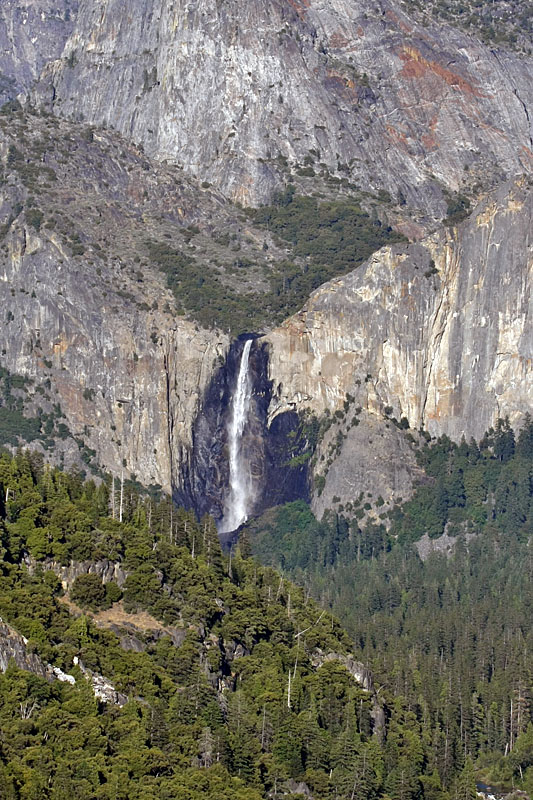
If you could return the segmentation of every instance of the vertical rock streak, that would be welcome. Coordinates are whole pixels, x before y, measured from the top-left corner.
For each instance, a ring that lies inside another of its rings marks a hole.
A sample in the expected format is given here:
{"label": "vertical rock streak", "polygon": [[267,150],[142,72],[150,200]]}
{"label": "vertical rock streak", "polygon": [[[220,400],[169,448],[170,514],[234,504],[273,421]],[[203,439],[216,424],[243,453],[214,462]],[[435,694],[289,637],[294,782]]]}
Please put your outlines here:
{"label": "vertical rock streak", "polygon": [[242,443],[243,432],[247,421],[251,405],[252,387],[248,369],[249,358],[252,340],[247,340],[243,348],[235,390],[232,400],[231,416],[228,431],[229,457],[229,494],[225,504],[224,516],[220,523],[220,532],[227,532],[235,530],[247,519],[247,514],[252,493],[252,484],[249,466],[243,456]]}

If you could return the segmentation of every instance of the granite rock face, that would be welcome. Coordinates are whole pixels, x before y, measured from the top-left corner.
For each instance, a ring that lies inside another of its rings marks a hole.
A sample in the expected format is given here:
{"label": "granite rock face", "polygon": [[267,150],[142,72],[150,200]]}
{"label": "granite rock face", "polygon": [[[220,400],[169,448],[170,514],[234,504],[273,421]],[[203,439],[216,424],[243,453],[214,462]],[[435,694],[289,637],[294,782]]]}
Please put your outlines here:
{"label": "granite rock face", "polygon": [[[84,272],[88,262],[66,259],[58,266],[58,243],[36,235],[29,229],[14,230],[8,246],[12,249],[0,280],[3,308],[13,308],[14,320],[0,330],[0,347],[4,352],[3,363],[12,372],[39,381],[53,381],[54,395],[60,404],[70,430],[97,454],[97,460],[105,469],[115,474],[135,474],[145,484],[160,484],[167,492],[171,487],[171,476],[190,440],[193,420],[214,362],[223,350],[223,339],[184,321],[178,322],[162,311],[145,312],[112,291],[103,302],[92,288],[92,271]],[[35,297],[25,290],[28,285],[36,286]],[[50,280],[51,270],[58,273],[56,280]],[[38,340],[43,349],[34,348]]]}
{"label": "granite rock face", "polygon": [[[415,455],[403,432],[390,421],[363,410],[354,419],[350,410],[345,420],[339,421],[330,428],[317,448],[316,463],[313,471],[315,487],[312,497],[312,509],[319,520],[328,509],[342,513],[349,518],[356,509],[355,504],[363,511],[365,520],[380,524],[380,515],[390,510],[397,501],[410,497],[414,483],[424,481],[424,473],[417,465]],[[371,506],[365,512],[365,505]]]}
{"label": "granite rock face", "polygon": [[[205,211],[190,186],[179,184],[175,175],[148,163],[144,157],[104,132],[88,143],[68,125],[64,132],[50,120],[35,118],[10,123],[8,134],[0,130],[0,163],[9,167],[0,192],[0,302],[4,310],[0,330],[0,358],[3,368],[32,380],[33,408],[59,406],[72,438],[94,453],[95,462],[114,475],[136,476],[145,484],[159,484],[168,491],[192,443],[192,422],[197,414],[204,390],[228,347],[228,336],[216,330],[208,331],[179,315],[172,293],[166,287],[164,275],[147,262],[143,242],[148,237],[179,236],[187,224],[213,212],[210,200]],[[36,158],[32,143],[48,136],[58,144],[58,151]]]}
{"label": "granite rock face", "polygon": [[12,660],[18,668],[32,672],[40,677],[48,678],[49,674],[47,667],[36,654],[27,650],[27,640],[6,623],[0,617],[0,672],[5,672]]}
{"label": "granite rock face", "polygon": [[[307,0],[237,1],[201,0],[197,3],[129,0],[80,0],[67,25],[50,16],[41,59],[47,61],[31,97],[36,106],[44,105],[59,115],[112,127],[144,146],[151,156],[181,163],[187,170],[219,187],[226,195],[247,205],[265,201],[282,178],[279,159],[302,165],[307,157],[366,188],[383,189],[439,220],[446,210],[441,186],[452,191],[490,185],[531,168],[532,134],[532,59],[485,47],[479,41],[441,23],[414,21],[396,3]],[[19,40],[23,35],[22,3],[12,3],[3,14]],[[30,74],[22,62],[29,61],[34,74],[41,63],[23,50],[13,55],[11,73]]]}
{"label": "granite rock face", "polygon": [[[70,434],[95,453],[95,461],[114,475],[135,475],[143,484],[158,484],[185,500],[202,496],[221,499],[225,478],[223,425],[231,386],[219,392],[213,381],[227,362],[229,336],[216,330],[206,330],[177,314],[174,296],[166,289],[163,275],[143,256],[146,235],[172,242],[192,223],[204,226],[214,217],[231,222],[231,213],[220,199],[206,197],[185,182],[177,186],[175,173],[148,161],[112,133],[90,132],[95,139],[81,155],[83,138],[65,123],[32,117],[30,126],[20,128],[16,142],[30,146],[29,127],[41,142],[49,125],[60,149],[68,144],[72,152],[61,167],[61,155],[45,152],[45,163],[19,157],[11,136],[0,133],[0,159],[12,168],[1,189],[0,296],[6,313],[0,329],[1,366],[33,380],[34,403],[60,404]],[[319,415],[341,409],[349,394],[353,399],[347,417],[362,408],[358,426],[335,425],[320,447],[314,476],[325,480],[323,491],[312,500],[316,513],[351,500],[354,491],[370,492],[390,505],[397,496],[407,497],[418,471],[399,430],[382,418],[406,418],[412,428],[424,427],[433,434],[480,436],[498,415],[516,422],[531,405],[531,196],[526,178],[494,190],[467,221],[455,228],[442,228],[419,242],[382,249],[357,270],[316,290],[303,310],[257,342],[269,363],[261,367],[260,406],[272,433],[271,444],[284,442],[283,420],[308,407]],[[213,492],[187,485],[198,472],[199,447],[213,483]],[[270,457],[268,441],[253,448],[276,466],[287,461],[283,453]],[[326,474],[329,449],[338,433],[343,437]],[[216,422],[202,433],[198,420],[201,411]],[[206,404],[219,402],[220,408],[206,409]],[[307,490],[300,475],[297,484]]]}
{"label": "granite rock face", "polygon": [[382,248],[361,268],[316,290],[303,310],[266,337],[270,347],[270,374],[275,386],[270,412],[272,418],[281,411],[306,407],[320,411],[339,408],[349,392],[365,410],[383,416],[406,417],[413,429],[422,427],[434,435],[446,434],[457,440],[463,435],[480,437],[498,416],[508,416],[514,424],[532,405],[533,308],[532,303],[532,200],[526,180],[503,186],[475,209],[471,217],[456,228],[442,229],[419,243]]}
{"label": "granite rock face", "polygon": [[319,517],[326,508],[345,503],[361,491],[381,494],[386,503],[409,495],[414,478],[420,478],[413,457],[392,420],[427,430],[433,435],[447,434],[454,439],[480,437],[497,418],[507,416],[514,425],[533,407],[533,300],[531,292],[533,272],[531,192],[525,180],[501,187],[460,226],[442,230],[416,244],[381,249],[360,269],[341,279],[328,283],[313,294],[304,309],[266,337],[270,354],[269,367],[273,388],[269,419],[289,410],[311,409],[318,414],[341,411],[348,395],[351,401],[346,421],[357,407],[361,415],[354,426],[338,422],[319,447],[315,476],[323,485],[321,495],[315,493],[313,506]]}
{"label": "granite rock face", "polygon": [[31,575],[37,568],[42,569],[50,570],[54,572],[60,580],[64,590],[68,592],[70,591],[74,582],[79,575],[92,574],[98,575],[101,578],[104,585],[112,581],[116,583],[119,587],[123,586],[128,575],[119,562],[113,562],[106,559],[98,561],[90,561],[92,560],[72,562],[67,566],[51,560],[47,560],[39,562],[27,555],[24,561]]}
{"label": "granite rock face", "polygon": [[46,64],[61,57],[66,42],[72,33],[78,6],[77,0],[3,0],[0,7],[0,104],[22,92],[28,92]]}

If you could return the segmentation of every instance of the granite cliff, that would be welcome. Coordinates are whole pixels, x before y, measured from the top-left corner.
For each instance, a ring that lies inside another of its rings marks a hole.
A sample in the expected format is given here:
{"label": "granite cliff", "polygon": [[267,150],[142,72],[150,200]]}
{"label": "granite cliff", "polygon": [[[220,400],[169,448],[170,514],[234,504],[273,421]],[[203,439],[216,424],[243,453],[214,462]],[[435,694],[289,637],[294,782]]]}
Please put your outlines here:
{"label": "granite cliff", "polygon": [[[360,269],[317,290],[301,312],[268,335],[270,376],[274,384],[269,419],[281,412],[309,408],[317,413],[342,411],[342,420],[338,420],[319,450],[319,456],[335,453],[334,463],[328,471],[319,457],[317,473],[327,478],[322,498],[315,498],[315,507],[322,512],[336,495],[344,502],[358,488],[388,497],[409,494],[411,477],[417,473],[412,455],[397,441],[402,436],[390,420],[405,421],[414,429],[423,428],[435,436],[446,434],[457,441],[463,436],[480,438],[497,417],[508,417],[516,425],[525,412],[532,409],[533,301],[531,293],[533,274],[531,190],[527,179],[501,186],[460,226],[442,229],[418,243],[381,249]],[[350,424],[355,407],[361,415],[357,425]],[[338,446],[331,444],[338,429],[342,435]],[[349,408],[342,407],[349,396]]]}
{"label": "granite cliff", "polygon": [[8,3],[1,16],[0,41],[7,52],[1,68],[12,94],[20,92],[59,115],[114,128],[144,146],[150,155],[182,164],[187,171],[215,184],[229,196],[247,205],[266,200],[283,179],[284,167],[315,163],[362,186],[384,190],[418,210],[421,221],[444,216],[446,205],[442,190],[474,192],[531,167],[531,60],[503,49],[492,49],[444,22],[408,15],[398,3],[354,4],[341,0],[325,4],[319,0],[228,1],[206,0],[197,3],[126,0],[61,2],[36,12],[35,3]]}
{"label": "granite cliff", "polygon": [[[228,345],[227,334],[202,329],[179,314],[173,295],[166,289],[164,275],[141,258],[147,236],[169,243],[165,235],[181,239],[187,225],[213,213],[212,200],[200,202],[195,188],[178,182],[175,174],[148,164],[141,154],[107,134],[84,136],[70,126],[62,129],[53,119],[4,117],[0,141],[0,152],[6,169],[1,194],[1,259],[0,292],[5,315],[0,327],[2,367],[29,380],[24,389],[24,414],[36,418],[56,414],[68,430],[55,437],[54,451],[68,465],[78,460],[78,451],[115,474],[137,475],[144,484],[159,484],[170,491],[172,469],[178,469],[183,450],[191,444],[192,422],[198,410],[201,395]],[[218,210],[219,220],[225,219],[224,210]]]}
{"label": "granite cliff", "polygon": [[[384,0],[377,5],[293,0],[241,4],[203,0],[195,4],[104,0],[37,4],[11,0],[0,8],[0,102],[14,98],[0,118],[1,195],[0,218],[1,295],[7,318],[0,328],[1,366],[25,380],[13,402],[55,439],[56,456],[67,464],[80,461],[172,490],[201,510],[219,509],[227,475],[224,422],[234,368],[229,329],[262,334],[255,348],[257,421],[250,434],[258,476],[265,480],[282,462],[283,437],[296,436],[300,411],[329,414],[332,421],[313,460],[314,508],[319,514],[359,491],[381,496],[387,503],[409,493],[418,472],[405,438],[405,426],[454,437],[479,435],[500,415],[516,422],[531,405],[531,91],[531,58],[502,48],[491,48],[466,33]],[[411,241],[380,248],[359,268],[321,286],[298,313],[276,326],[286,305],[279,301],[293,277],[307,274],[313,258],[232,203],[259,204],[288,184],[319,202],[357,203],[366,226],[404,232]],[[295,493],[303,492],[304,439],[292,454],[298,469],[288,481]]]}

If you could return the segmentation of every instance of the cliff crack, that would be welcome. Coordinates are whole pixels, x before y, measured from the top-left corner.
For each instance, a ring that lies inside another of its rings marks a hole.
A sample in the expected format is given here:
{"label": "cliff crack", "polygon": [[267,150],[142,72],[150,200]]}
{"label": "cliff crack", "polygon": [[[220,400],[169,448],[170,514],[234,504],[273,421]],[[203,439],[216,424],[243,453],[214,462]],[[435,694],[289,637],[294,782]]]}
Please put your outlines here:
{"label": "cliff crack", "polygon": [[174,475],[173,454],[173,448],[172,444],[173,440],[173,428],[174,426],[171,402],[171,396],[169,361],[168,356],[165,352],[164,357],[165,383],[166,387],[166,406],[167,428],[168,449],[171,483]]}
{"label": "cliff crack", "polygon": [[[446,315],[444,320],[440,325],[438,331],[433,331],[439,321],[439,319],[445,298],[445,292],[443,292],[440,298],[432,323],[432,339],[434,343],[434,349],[436,349],[443,335],[446,328]],[[420,424],[424,424],[426,406],[427,404],[429,387],[431,382],[433,367],[433,357],[429,362],[429,370],[428,367],[428,359],[425,360],[424,365],[424,373],[428,369],[427,376],[425,383],[425,388],[421,410],[421,415]]]}
{"label": "cliff crack", "polygon": [[533,139],[531,131],[531,120],[527,105],[519,94],[518,88],[512,85],[513,81],[512,76],[506,66],[502,62],[495,51],[491,49],[491,53],[507,76],[511,84],[512,92],[522,107],[528,123],[528,131],[529,129],[528,137],[530,146],[533,150]]}
{"label": "cliff crack", "polygon": [[531,120],[526,103],[522,99],[519,94],[518,90],[513,88],[513,93],[522,106],[528,123],[529,129],[529,142],[532,149],[533,149],[533,138],[531,134]]}

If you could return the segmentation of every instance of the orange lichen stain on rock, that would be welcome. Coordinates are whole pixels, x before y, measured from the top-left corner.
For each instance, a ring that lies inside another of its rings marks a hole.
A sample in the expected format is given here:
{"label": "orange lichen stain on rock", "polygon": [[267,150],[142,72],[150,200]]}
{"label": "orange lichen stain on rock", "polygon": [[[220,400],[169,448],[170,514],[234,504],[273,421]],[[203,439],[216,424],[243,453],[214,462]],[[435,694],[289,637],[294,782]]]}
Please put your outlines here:
{"label": "orange lichen stain on rock", "polygon": [[406,149],[408,146],[408,140],[406,134],[402,131],[392,126],[387,124],[386,129],[390,139],[397,144],[402,144]]}
{"label": "orange lichen stain on rock", "polygon": [[343,49],[347,48],[350,44],[350,40],[344,36],[343,32],[337,31],[330,36],[329,41],[329,47],[336,49]]}
{"label": "orange lichen stain on rock", "polygon": [[533,152],[530,148],[525,145],[523,145],[521,149],[520,156],[521,163],[523,163],[527,168],[531,168],[531,163],[533,159]]}
{"label": "orange lichen stain on rock", "polygon": [[435,149],[439,146],[437,140],[435,133],[435,129],[437,125],[438,119],[438,115],[434,114],[429,123],[429,129],[427,133],[423,134],[420,138],[421,142],[426,150],[431,150]]}
{"label": "orange lichen stain on rock", "polygon": [[433,150],[439,147],[435,134],[432,131],[421,136],[420,140],[426,151]]}
{"label": "orange lichen stain on rock", "polygon": [[327,89],[339,94],[341,96],[348,102],[359,102],[359,95],[357,85],[353,79],[344,76],[332,70],[328,70],[325,84]]}
{"label": "orange lichen stain on rock", "polygon": [[477,97],[486,97],[482,92],[463,77],[434,61],[431,61],[423,57],[419,50],[413,47],[403,47],[399,54],[404,64],[400,74],[404,77],[413,78],[420,78],[425,77],[429,72],[441,78],[448,85],[457,88],[462,92]]}
{"label": "orange lichen stain on rock", "polygon": [[311,0],[288,0],[289,4],[297,13],[301,17],[305,16],[307,10],[311,4]]}

